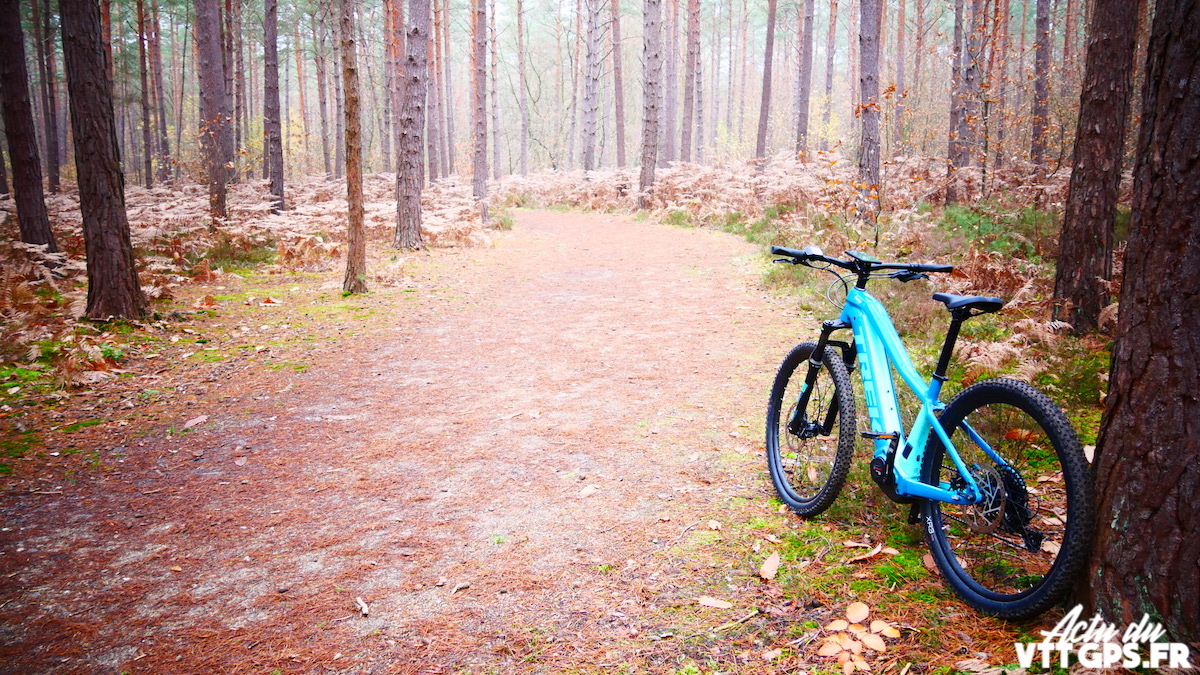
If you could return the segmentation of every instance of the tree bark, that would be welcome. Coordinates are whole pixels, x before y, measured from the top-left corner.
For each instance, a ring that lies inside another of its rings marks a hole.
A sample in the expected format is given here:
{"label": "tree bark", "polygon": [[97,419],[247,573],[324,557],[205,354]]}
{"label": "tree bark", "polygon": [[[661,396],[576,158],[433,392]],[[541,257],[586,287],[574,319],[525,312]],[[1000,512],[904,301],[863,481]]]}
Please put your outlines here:
{"label": "tree bark", "polygon": [[449,0],[443,0],[443,12],[447,18],[443,23],[442,33],[443,53],[443,73],[445,81],[445,89],[438,92],[444,95],[445,122],[446,160],[445,164],[447,176],[455,173],[456,158],[455,137],[455,118],[453,88],[453,79],[450,68],[452,63],[450,45]]}
{"label": "tree bark", "polygon": [[55,51],[54,28],[49,0],[44,0],[44,5],[39,17],[38,4],[39,0],[32,0],[34,35],[37,46],[42,86],[43,108],[43,129],[45,138],[47,190],[52,194],[58,194],[60,187],[60,177],[57,96],[57,76],[55,62]]}
{"label": "tree bark", "polygon": [[[620,0],[611,0],[612,10],[612,18],[611,35],[613,58],[613,73],[615,128],[616,155],[617,167],[624,168],[626,164],[626,148],[625,109],[622,73],[622,56],[620,6]],[[524,83],[524,75],[522,71],[522,87]]]}
{"label": "tree bark", "polygon": [[859,158],[860,201],[862,205],[862,211],[868,222],[876,222],[880,208],[879,200],[880,182],[880,121],[881,111],[878,100],[879,90],[879,60],[881,25],[881,0],[860,0],[860,27],[859,34],[861,63],[860,68],[861,138]]}
{"label": "tree bark", "polygon": [[643,22],[643,124],[641,165],[638,204],[639,208],[646,208],[649,204],[649,191],[653,185],[658,151],[660,100],[660,78],[662,65],[661,27],[660,25],[662,0],[645,0]]}
{"label": "tree bark", "polygon": [[907,97],[905,73],[906,59],[906,0],[899,0],[897,18],[897,34],[895,64],[895,92],[896,100],[893,112],[893,129],[892,152],[893,156],[904,154],[903,129],[903,122],[905,107],[905,101]]}
{"label": "tree bark", "polygon": [[214,219],[224,219],[228,216],[226,200],[228,175],[225,152],[227,139],[230,135],[230,123],[229,107],[223,67],[221,27],[219,0],[196,0],[196,39],[200,93],[200,127],[199,132],[206,163],[210,210]]}
{"label": "tree bark", "polygon": [[[362,147],[359,96],[359,79],[357,62],[354,0],[340,0],[341,52],[343,87],[345,94],[346,163],[348,216],[347,223],[348,250],[343,290],[348,293],[361,293],[367,291],[364,225]],[[275,0],[266,0],[273,4]]]}
{"label": "tree bark", "polygon": [[583,75],[583,108],[581,134],[582,156],[582,165],[585,172],[596,169],[596,141],[598,121],[600,69],[601,56],[600,50],[601,11],[603,6],[601,0],[584,0],[583,5],[586,11],[585,56]]}
{"label": "tree bark", "polygon": [[113,110],[111,87],[102,37],[99,7],[93,0],[61,0],[60,7],[63,35],[63,49],[70,100],[70,108],[87,263],[88,291],[86,314],[91,319],[106,319],[112,317],[139,318],[145,315],[147,304],[139,286],[128,225]]}
{"label": "tree bark", "polygon": [[143,161],[143,180],[146,188],[152,187],[154,178],[153,163],[154,149],[150,94],[149,85],[149,61],[147,51],[147,21],[144,0],[137,0],[136,7],[140,92],[141,121]]}
{"label": "tree bark", "polygon": [[519,167],[520,173],[525,176],[528,172],[528,148],[530,129],[530,120],[525,48],[524,43],[523,9],[522,0],[517,0],[516,10],[517,34],[518,78],[520,117],[520,144]]}
{"label": "tree bark", "polygon": [[321,137],[323,164],[324,171],[327,176],[332,172],[331,151],[329,139],[328,109],[327,100],[327,66],[325,52],[326,27],[324,7],[320,7],[317,12],[319,21],[313,23],[313,36],[314,58],[317,82],[318,105],[321,129]]}
{"label": "tree bark", "polygon": [[755,156],[760,162],[766,157],[771,93],[772,65],[777,0],[768,0],[765,49],[762,93],[758,125]]}
{"label": "tree bark", "polygon": [[400,118],[402,111],[402,52],[401,42],[403,38],[403,16],[401,0],[385,0],[384,5],[387,26],[386,45],[389,58],[388,64],[389,72],[389,105],[391,109],[391,132],[393,137],[394,155],[399,170],[398,158],[400,151]]}
{"label": "tree bark", "polygon": [[683,118],[680,146],[680,159],[686,162],[692,159],[693,128],[695,113],[695,95],[697,87],[697,69],[699,61],[699,31],[700,9],[699,0],[688,0],[687,13],[686,57],[684,83]]}
{"label": "tree bark", "polygon": [[167,129],[168,123],[166,109],[161,42],[161,28],[159,17],[157,0],[151,0],[151,22],[150,63],[152,71],[153,90],[157,104],[157,115],[158,145],[157,149],[159,162],[157,177],[160,182],[166,182],[170,180],[171,174],[171,164],[170,143]]}
{"label": "tree bark", "polygon": [[[1200,175],[1200,69],[1200,9],[1190,0],[1159,0],[1155,4],[1134,173],[1132,211],[1110,385],[1096,450],[1097,528],[1084,596],[1086,603],[1120,626],[1149,614],[1166,627],[1169,643],[1200,641],[1200,457],[1200,266]],[[1125,22],[1125,30],[1136,31],[1135,23]]]}
{"label": "tree bark", "polygon": [[808,152],[809,120],[812,86],[812,72],[815,8],[815,0],[804,0],[803,16],[798,16],[798,82],[796,141],[795,151],[799,157],[805,158]]}
{"label": "tree bark", "polygon": [[962,69],[963,63],[963,16],[964,0],[955,0],[950,91],[951,95],[947,158],[947,175],[945,197],[945,204],[956,204],[958,199],[956,171],[965,165],[962,131],[963,106],[966,96],[963,85]]}
{"label": "tree bark", "polygon": [[[491,77],[490,82],[490,102],[492,122],[491,128],[493,148],[493,178],[498,181],[501,177],[501,138],[499,118],[499,99],[497,90],[499,78],[498,61],[498,35],[496,27],[496,0],[491,0],[491,9],[489,13],[490,33]],[[600,0],[596,0],[599,13]],[[597,73],[597,87],[598,85],[598,71]]]}
{"label": "tree bark", "polygon": [[423,139],[426,113],[425,104],[427,81],[427,45],[430,20],[429,0],[409,0],[409,13],[405,39],[405,57],[403,75],[404,104],[400,117],[400,136],[397,175],[397,226],[393,244],[395,248],[413,250],[425,248],[421,230],[421,194],[424,182]]}
{"label": "tree bark", "polygon": [[484,223],[488,222],[487,197],[487,72],[486,68],[487,50],[487,0],[473,0],[472,15],[473,75],[472,79],[473,89],[472,103],[473,107],[473,195]]}
{"label": "tree bark", "polygon": [[[310,153],[310,142],[311,138],[307,95],[308,85],[304,68],[303,53],[300,29],[300,22],[298,17],[293,25],[293,49],[297,80],[300,111],[304,141],[304,155],[305,161],[302,171],[307,172]],[[385,156],[391,156],[387,150],[390,146],[385,142]],[[390,171],[390,160],[383,170]],[[384,106],[385,114],[388,106]]]}
{"label": "tree bark", "polygon": [[663,72],[661,117],[660,122],[661,143],[658,159],[659,165],[664,167],[678,158],[676,143],[677,133],[678,71],[678,9],[680,0],[666,0],[666,9],[663,33],[665,54]]}
{"label": "tree bark", "polygon": [[442,141],[440,133],[440,121],[442,117],[441,98],[444,91],[441,86],[442,79],[440,69],[441,63],[437,57],[440,50],[438,37],[442,20],[442,13],[437,2],[433,2],[431,10],[433,14],[431,33],[432,40],[427,41],[429,83],[427,94],[427,136],[426,140],[428,160],[427,174],[431,185],[441,177],[441,153]]}
{"label": "tree bark", "polygon": [[[263,104],[266,145],[264,149],[267,160],[269,184],[273,213],[279,213],[286,209],[285,197],[282,134],[280,115],[278,41],[278,0],[264,0],[264,99]],[[343,37],[343,53],[346,47],[345,37]],[[353,36],[350,36],[350,46],[354,45]],[[347,24],[343,16],[343,27]]]}
{"label": "tree bark", "polygon": [[836,33],[838,0],[830,0],[830,18],[826,46],[825,81],[825,97],[822,118],[822,137],[820,146],[822,150],[828,150],[828,136],[831,119],[834,73],[834,60],[836,44]]}
{"label": "tree bark", "polygon": [[1047,130],[1049,111],[1049,84],[1050,38],[1050,0],[1037,0],[1035,24],[1036,33],[1034,94],[1031,112],[1031,144],[1030,157],[1032,163],[1040,168],[1044,165],[1047,142]]}
{"label": "tree bark", "polygon": [[2,2],[0,6],[0,94],[12,173],[13,189],[21,240],[30,244],[46,245],[49,252],[58,252],[55,238],[50,226],[43,195],[42,176],[30,95],[19,6],[18,2]]}
{"label": "tree bark", "polygon": [[1055,280],[1055,318],[1070,322],[1078,333],[1097,330],[1100,312],[1109,303],[1104,281],[1110,278],[1114,223],[1121,176],[1126,121],[1128,117],[1137,29],[1145,1],[1097,0],[1089,31],[1086,70],[1074,147],[1074,160],[1062,225]]}

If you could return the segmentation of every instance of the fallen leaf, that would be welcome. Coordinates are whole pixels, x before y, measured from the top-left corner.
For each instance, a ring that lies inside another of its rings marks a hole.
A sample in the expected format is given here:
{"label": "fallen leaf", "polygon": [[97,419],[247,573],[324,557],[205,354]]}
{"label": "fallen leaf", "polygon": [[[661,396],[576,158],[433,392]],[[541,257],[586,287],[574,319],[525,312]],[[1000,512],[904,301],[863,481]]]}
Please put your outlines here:
{"label": "fallen leaf", "polygon": [[782,655],[782,649],[773,649],[775,650],[764,651],[761,656],[764,661],[772,661],[778,658]]}
{"label": "fallen leaf", "polygon": [[854,602],[847,607],[846,616],[849,621],[853,623],[860,623],[868,618],[871,609],[865,604],[861,602]]}
{"label": "fallen leaf", "polygon": [[283,303],[281,301],[272,297],[268,297],[263,299],[262,304],[265,305],[278,305]]}
{"label": "fallen leaf", "polygon": [[243,456],[235,457],[233,461],[235,465],[240,466],[244,466],[248,461],[247,457]]}
{"label": "fallen leaf", "polygon": [[849,632],[857,636],[867,632],[867,628],[861,624],[855,623],[848,626],[847,629]]}
{"label": "fallen leaf", "polygon": [[201,415],[185,422],[182,428],[184,430],[189,429],[205,422],[209,419],[207,415]]}
{"label": "fallen leaf", "polygon": [[899,551],[892,547],[883,547],[881,552],[888,555],[898,555]]}
{"label": "fallen leaf", "polygon": [[730,609],[733,607],[732,603],[705,595],[698,598],[698,603],[703,606],[721,609]]}
{"label": "fallen leaf", "polygon": [[819,656],[826,657],[834,656],[843,651],[841,646],[835,642],[831,641],[827,641],[819,648],[817,653]]}
{"label": "fallen leaf", "polygon": [[936,576],[940,576],[940,571],[937,567],[935,561],[930,553],[925,553],[922,558],[922,563],[925,568]]}
{"label": "fallen leaf", "polygon": [[882,633],[887,629],[891,628],[890,624],[880,619],[876,619],[871,622],[870,627],[870,631],[876,633]]}
{"label": "fallen leaf", "polygon": [[856,656],[853,660],[853,662],[857,669],[866,672],[870,672],[870,667],[868,663],[864,660]]}
{"label": "fallen leaf", "polygon": [[723,528],[720,522],[715,520],[709,520],[706,525],[710,530],[719,531]]}
{"label": "fallen leaf", "polygon": [[176,572],[182,572],[183,568],[180,566],[175,566],[171,568],[171,571]]}
{"label": "fallen leaf", "polygon": [[594,485],[588,485],[579,492],[579,497],[587,497],[598,492],[599,488]]}
{"label": "fallen leaf", "polygon": [[1040,547],[1042,551],[1052,555],[1058,555],[1061,546],[1056,542],[1052,540],[1046,540],[1042,542],[1041,547]]}
{"label": "fallen leaf", "polygon": [[365,617],[369,615],[369,607],[365,601],[360,597],[355,597],[355,603],[361,614]]}
{"label": "fallen leaf", "polygon": [[456,593],[461,590],[465,590],[470,588],[470,582],[460,582],[454,586],[451,593]]}
{"label": "fallen leaf", "polygon": [[763,536],[767,541],[776,544],[781,544],[782,540],[777,536],[770,534]]}
{"label": "fallen leaf", "polygon": [[761,566],[759,572],[760,577],[768,581],[775,579],[780,565],[780,554],[776,551],[771,554],[764,562]]}
{"label": "fallen leaf", "polygon": [[869,543],[865,543],[852,540],[848,540],[843,542],[843,546],[850,548],[866,548],[870,549],[873,546]]}
{"label": "fallen leaf", "polygon": [[860,555],[851,557],[847,562],[857,562],[867,560],[879,555],[882,549],[882,544],[878,544],[868,552]]}
{"label": "fallen leaf", "polygon": [[210,295],[206,295],[197,299],[193,304],[193,308],[197,309],[206,308],[210,308],[216,306],[217,302],[214,296]]}
{"label": "fallen leaf", "polygon": [[848,628],[849,624],[845,619],[837,619],[826,626],[826,631],[837,632],[843,631]]}
{"label": "fallen leaf", "polygon": [[858,637],[864,645],[869,649],[881,653],[886,651],[886,645],[883,639],[879,635],[872,633],[864,633]]}

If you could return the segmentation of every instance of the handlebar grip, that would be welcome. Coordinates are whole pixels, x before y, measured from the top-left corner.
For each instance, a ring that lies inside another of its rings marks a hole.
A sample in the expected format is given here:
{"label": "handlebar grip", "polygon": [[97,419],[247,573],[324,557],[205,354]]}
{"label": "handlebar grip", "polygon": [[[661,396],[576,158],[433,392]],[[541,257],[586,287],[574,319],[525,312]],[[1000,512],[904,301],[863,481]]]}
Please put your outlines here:
{"label": "handlebar grip", "polygon": [[807,255],[804,251],[778,246],[771,246],[771,255],[782,255],[795,258],[803,259],[807,257]]}
{"label": "handlebar grip", "polygon": [[947,273],[952,272],[954,268],[954,265],[934,264],[926,264],[922,263],[909,266],[914,271],[926,272]]}

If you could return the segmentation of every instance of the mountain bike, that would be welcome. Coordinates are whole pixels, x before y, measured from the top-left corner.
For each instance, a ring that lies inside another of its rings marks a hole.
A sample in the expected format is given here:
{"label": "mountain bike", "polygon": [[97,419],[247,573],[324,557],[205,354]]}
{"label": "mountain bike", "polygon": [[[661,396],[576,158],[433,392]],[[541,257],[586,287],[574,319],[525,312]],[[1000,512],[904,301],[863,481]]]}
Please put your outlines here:
{"label": "mountain bike", "polygon": [[[859,371],[871,428],[861,435],[874,444],[869,475],[892,501],[910,506],[908,523],[923,525],[925,539],[940,574],[960,598],[980,612],[1006,619],[1027,619],[1041,614],[1063,598],[1087,561],[1093,527],[1093,498],[1089,466],[1073,426],[1058,406],[1031,384],[1001,377],[971,384],[945,404],[939,400],[958,334],[965,320],[1002,309],[1001,298],[936,293],[932,296],[949,310],[950,322],[937,364],[928,383],[918,374],[884,305],[865,290],[869,281],[884,278],[907,282],[954,270],[950,265],[882,262],[860,252],[846,251],[847,259],[828,257],[817,246],[800,250],[772,246],[775,262],[796,264],[831,272],[836,278],[825,295],[842,308],[838,318],[823,322],[819,339],[795,346],[780,366],[771,391],[766,424],[767,459],[772,482],[782,502],[801,517],[813,517],[833,504],[847,478],[857,435],[856,404],[849,373]],[[893,370],[916,397],[918,404],[902,408],[895,386]],[[853,336],[849,342],[831,337],[848,328]],[[839,284],[845,292],[844,304],[832,298]],[[912,417],[906,432],[904,417]]]}

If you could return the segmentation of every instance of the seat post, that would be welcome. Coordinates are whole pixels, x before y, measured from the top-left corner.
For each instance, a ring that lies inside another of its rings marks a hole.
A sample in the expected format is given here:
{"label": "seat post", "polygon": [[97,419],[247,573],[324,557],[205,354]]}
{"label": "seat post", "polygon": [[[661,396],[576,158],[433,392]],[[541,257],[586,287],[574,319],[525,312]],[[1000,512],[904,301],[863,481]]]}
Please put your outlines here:
{"label": "seat post", "polygon": [[933,377],[942,382],[946,382],[946,375],[952,355],[962,324],[970,314],[957,309],[951,311],[952,320],[951,320]]}

